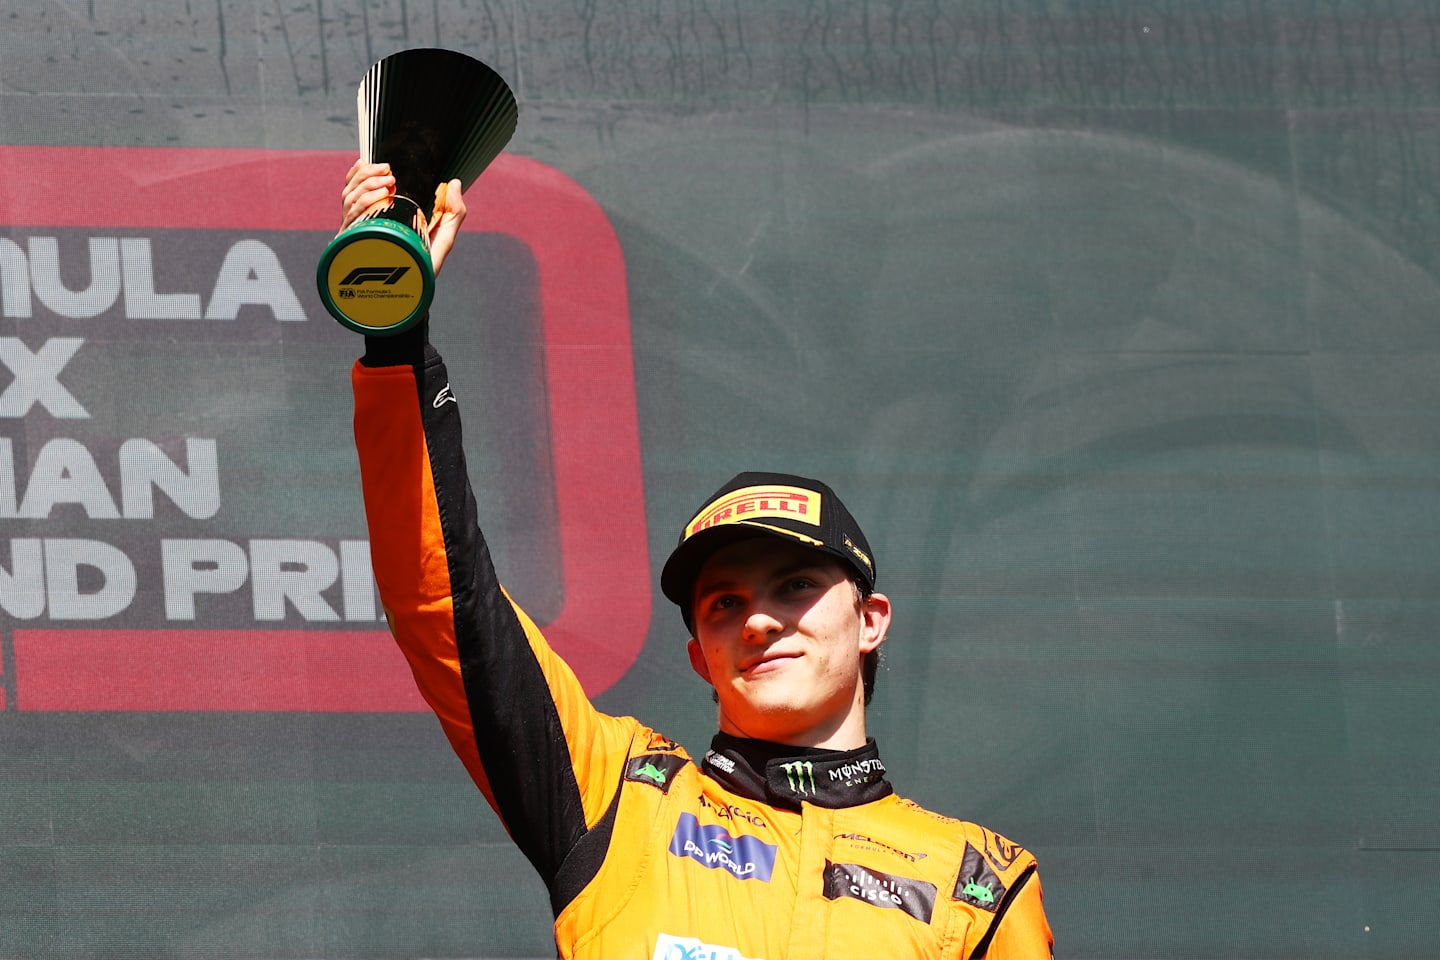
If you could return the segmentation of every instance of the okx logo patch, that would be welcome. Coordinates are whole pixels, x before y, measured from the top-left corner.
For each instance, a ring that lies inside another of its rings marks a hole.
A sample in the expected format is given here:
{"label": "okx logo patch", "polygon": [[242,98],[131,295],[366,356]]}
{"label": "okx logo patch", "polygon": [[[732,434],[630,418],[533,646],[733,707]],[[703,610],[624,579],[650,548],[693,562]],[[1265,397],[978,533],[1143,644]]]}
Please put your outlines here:
{"label": "okx logo patch", "polygon": [[670,854],[692,859],[711,869],[724,869],[739,879],[754,879],[769,883],[774,868],[778,848],[750,835],[731,836],[725,829],[717,825],[701,825],[694,814],[684,812],[679,819],[669,847]]}

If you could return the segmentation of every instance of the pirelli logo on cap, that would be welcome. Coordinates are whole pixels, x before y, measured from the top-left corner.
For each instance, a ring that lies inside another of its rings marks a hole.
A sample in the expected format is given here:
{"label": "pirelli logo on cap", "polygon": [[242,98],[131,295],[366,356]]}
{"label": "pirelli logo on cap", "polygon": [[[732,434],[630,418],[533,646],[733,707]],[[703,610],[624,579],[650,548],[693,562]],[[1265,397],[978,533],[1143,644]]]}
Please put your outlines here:
{"label": "pirelli logo on cap", "polygon": [[793,486],[763,485],[744,488],[727,493],[708,504],[687,524],[685,535],[687,539],[704,530],[715,526],[765,518],[781,518],[799,521],[819,527],[823,497],[817,492]]}

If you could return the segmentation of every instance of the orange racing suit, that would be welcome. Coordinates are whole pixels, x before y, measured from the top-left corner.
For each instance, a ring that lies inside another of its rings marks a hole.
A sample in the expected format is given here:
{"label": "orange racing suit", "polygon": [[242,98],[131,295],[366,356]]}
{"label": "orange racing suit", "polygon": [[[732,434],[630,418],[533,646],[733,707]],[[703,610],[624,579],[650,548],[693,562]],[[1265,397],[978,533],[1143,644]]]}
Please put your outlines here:
{"label": "orange racing suit", "polygon": [[429,346],[411,363],[354,367],[355,428],[376,579],[391,628],[420,689],[465,767],[549,891],[557,950],[565,957],[737,960],[768,958],[1049,958],[1052,941],[1033,855],[984,827],[934,814],[894,793],[874,743],[845,752],[789,747],[719,735],[698,764],[676,743],[631,718],[606,715],[591,706],[575,676],[499,583],[480,529],[462,450],[460,417],[441,358]]}

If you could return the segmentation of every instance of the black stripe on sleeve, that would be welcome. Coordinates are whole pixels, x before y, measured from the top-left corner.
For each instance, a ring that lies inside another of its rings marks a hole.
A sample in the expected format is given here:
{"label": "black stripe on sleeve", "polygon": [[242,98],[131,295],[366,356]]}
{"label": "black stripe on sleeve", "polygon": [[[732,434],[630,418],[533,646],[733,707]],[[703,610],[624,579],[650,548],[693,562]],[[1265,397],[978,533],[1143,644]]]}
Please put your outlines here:
{"label": "black stripe on sleeve", "polygon": [[982,938],[971,955],[971,960],[982,960],[987,952],[995,933],[999,927],[1008,909],[1032,875],[1036,872],[1036,865],[1031,863],[1010,886],[1006,895],[998,906],[994,917],[986,933]]}
{"label": "black stripe on sleeve", "polygon": [[549,886],[553,913],[557,917],[568,904],[575,899],[598,873],[607,855],[623,791],[623,782],[617,786],[613,799],[602,818],[575,844]]}
{"label": "black stripe on sleeve", "polygon": [[458,403],[447,397],[448,375],[442,360],[432,350],[417,370],[417,380],[450,576],[457,646],[477,748],[499,814],[510,835],[549,887],[574,845],[586,834],[585,813],[564,730],[547,682],[516,613],[501,590],[488,547],[478,526],[476,502],[468,479]]}

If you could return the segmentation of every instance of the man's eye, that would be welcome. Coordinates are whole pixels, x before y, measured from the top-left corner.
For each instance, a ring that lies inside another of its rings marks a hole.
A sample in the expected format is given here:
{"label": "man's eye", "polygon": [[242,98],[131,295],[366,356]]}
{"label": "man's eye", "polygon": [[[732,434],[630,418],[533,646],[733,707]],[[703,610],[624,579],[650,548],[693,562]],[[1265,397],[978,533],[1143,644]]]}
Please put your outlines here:
{"label": "man's eye", "polygon": [[810,589],[815,586],[815,581],[806,577],[797,577],[791,579],[788,584],[788,588],[792,591],[802,591]]}

